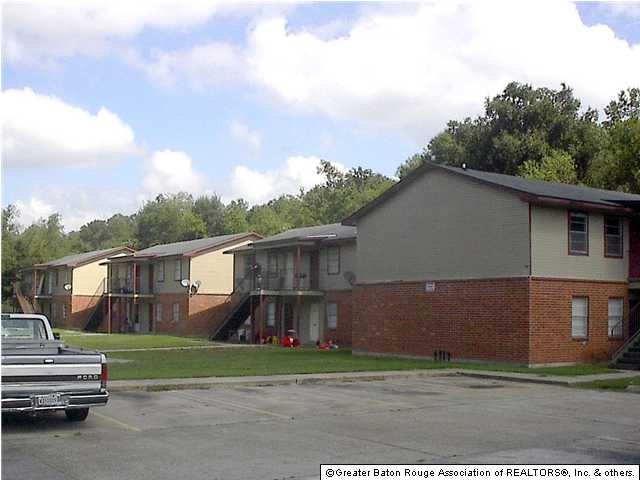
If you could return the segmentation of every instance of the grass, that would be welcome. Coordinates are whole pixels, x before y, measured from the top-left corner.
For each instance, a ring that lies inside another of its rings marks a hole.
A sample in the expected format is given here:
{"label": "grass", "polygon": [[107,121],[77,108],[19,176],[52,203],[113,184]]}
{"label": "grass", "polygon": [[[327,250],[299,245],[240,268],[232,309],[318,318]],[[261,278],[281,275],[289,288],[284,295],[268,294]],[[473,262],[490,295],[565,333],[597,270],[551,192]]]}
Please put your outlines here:
{"label": "grass", "polygon": [[172,347],[173,348],[195,346],[211,345],[213,343],[205,339],[180,337],[164,335],[101,334],[87,334],[82,332],[70,330],[55,329],[55,332],[60,333],[62,340],[71,347],[108,351],[127,349]]}
{"label": "grass", "polygon": [[576,385],[579,388],[610,390],[618,391],[625,390],[628,386],[632,385],[636,385],[640,386],[640,374],[639,376],[619,379],[601,380],[589,382],[580,383]]}
{"label": "grass", "polygon": [[237,376],[343,372],[462,368],[480,370],[518,372],[545,375],[581,375],[595,373],[612,372],[603,365],[579,365],[574,367],[532,368],[470,363],[441,363],[425,360],[362,356],[353,356],[348,348],[331,351],[319,351],[314,348],[305,348],[292,350],[278,347],[235,347],[231,348],[134,352],[119,352],[108,356],[129,361],[125,363],[111,363],[110,368],[110,378],[115,379],[185,378],[215,376]]}

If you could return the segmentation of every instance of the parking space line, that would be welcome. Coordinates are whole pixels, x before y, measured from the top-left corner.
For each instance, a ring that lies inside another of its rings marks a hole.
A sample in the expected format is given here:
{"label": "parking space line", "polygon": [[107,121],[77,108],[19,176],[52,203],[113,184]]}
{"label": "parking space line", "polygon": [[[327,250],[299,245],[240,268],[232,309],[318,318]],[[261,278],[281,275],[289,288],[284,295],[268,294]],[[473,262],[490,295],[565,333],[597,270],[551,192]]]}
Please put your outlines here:
{"label": "parking space line", "polygon": [[275,413],[270,411],[244,405],[233,402],[226,400],[220,400],[210,397],[202,398],[182,392],[179,396],[185,397],[185,398],[207,403],[208,402],[216,403],[224,407],[226,405],[240,409],[242,409],[265,415],[271,416],[276,418],[290,420],[294,418],[290,415],[286,415]]}
{"label": "parking space line", "polygon": [[130,431],[141,432],[142,430],[134,426],[130,425],[126,423],[113,418],[109,416],[92,411],[91,414],[97,416],[97,417],[119,426]]}

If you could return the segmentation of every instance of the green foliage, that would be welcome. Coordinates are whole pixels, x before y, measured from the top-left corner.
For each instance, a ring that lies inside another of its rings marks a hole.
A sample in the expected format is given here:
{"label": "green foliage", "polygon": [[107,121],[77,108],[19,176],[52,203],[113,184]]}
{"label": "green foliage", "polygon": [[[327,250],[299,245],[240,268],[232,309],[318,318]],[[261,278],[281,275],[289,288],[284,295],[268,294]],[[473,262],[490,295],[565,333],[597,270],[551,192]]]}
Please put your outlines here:
{"label": "green foliage", "polygon": [[310,225],[325,224],[339,222],[357,210],[389,188],[394,182],[390,179],[369,169],[364,169],[360,167],[354,168],[345,173],[341,172],[329,162],[322,160],[319,169],[319,173],[323,174],[326,182],[313,188],[303,196],[302,201],[310,217]]}
{"label": "green foliage", "polygon": [[223,234],[224,228],[224,221],[225,207],[219,197],[215,195],[210,196],[201,196],[197,198],[194,204],[194,212],[202,219],[206,226],[208,236],[215,236]]}
{"label": "green foliage", "polygon": [[532,178],[640,193],[640,152],[637,129],[640,118],[640,88],[631,88],[622,92],[605,108],[606,120],[598,124],[598,112],[590,108],[581,112],[581,103],[573,94],[572,89],[563,84],[560,89],[538,88],[514,82],[507,85],[502,93],[486,101],[484,114],[474,119],[454,120],[448,122],[446,129],[431,139],[424,152],[414,155],[398,168],[398,176],[402,178],[420,163],[420,159],[455,166],[465,163],[471,168]]}
{"label": "green foliage", "polygon": [[397,168],[396,172],[396,176],[400,179],[404,178],[406,175],[423,164],[425,160],[424,154],[418,153],[411,156],[402,164]]}
{"label": "green foliage", "polygon": [[532,160],[525,161],[519,168],[518,175],[527,178],[562,183],[573,184],[577,183],[577,175],[575,163],[571,156],[566,152],[558,150],[553,150],[550,155],[546,156],[539,162]]}
{"label": "green foliage", "polygon": [[144,248],[154,245],[196,239],[206,236],[207,228],[203,220],[194,211],[194,201],[191,195],[185,193],[158,195],[155,200],[146,202],[137,215],[137,232],[138,248]]}
{"label": "green foliage", "polygon": [[[96,250],[110,248],[123,245],[131,245],[135,243],[135,223],[132,216],[126,216],[121,214],[117,214],[106,220],[94,220],[82,226],[77,233],[78,240],[80,243],[80,249],[86,251]],[[75,231],[69,234],[70,239],[73,239]]]}
{"label": "green foliage", "polygon": [[249,224],[247,219],[248,211],[248,203],[242,199],[238,199],[230,202],[226,207],[224,212],[223,231],[225,234],[240,233],[245,232],[249,230]]}

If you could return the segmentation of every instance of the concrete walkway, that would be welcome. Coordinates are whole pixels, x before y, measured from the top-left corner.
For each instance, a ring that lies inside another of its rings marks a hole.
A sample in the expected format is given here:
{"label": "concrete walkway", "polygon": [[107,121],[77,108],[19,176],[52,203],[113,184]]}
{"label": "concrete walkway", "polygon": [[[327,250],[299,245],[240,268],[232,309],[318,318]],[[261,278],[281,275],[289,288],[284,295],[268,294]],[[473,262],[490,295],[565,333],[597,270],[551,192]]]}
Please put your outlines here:
{"label": "concrete walkway", "polygon": [[601,380],[610,380],[640,376],[640,371],[619,371],[615,373],[572,376],[548,376],[537,374],[485,371],[457,369],[429,369],[422,370],[371,372],[351,372],[257,376],[227,377],[212,377],[173,379],[119,380],[109,381],[109,388],[110,392],[143,390],[148,391],[157,391],[191,389],[225,388],[243,386],[268,386],[317,383],[375,381],[455,376],[461,375],[470,377],[508,381],[547,384],[563,386],[573,386],[579,383]]}

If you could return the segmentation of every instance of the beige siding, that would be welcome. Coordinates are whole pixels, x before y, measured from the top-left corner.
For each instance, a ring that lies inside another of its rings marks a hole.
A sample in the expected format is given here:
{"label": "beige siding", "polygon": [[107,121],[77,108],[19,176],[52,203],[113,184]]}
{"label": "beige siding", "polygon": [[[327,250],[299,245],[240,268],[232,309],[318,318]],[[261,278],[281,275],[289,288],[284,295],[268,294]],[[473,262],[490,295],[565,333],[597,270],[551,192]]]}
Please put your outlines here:
{"label": "beige siding", "polygon": [[101,260],[82,266],[73,269],[73,295],[102,295],[103,291],[104,280],[107,275],[107,265],[99,265],[104,261]]}
{"label": "beige siding", "polygon": [[358,284],[395,281],[418,281],[428,279],[453,279],[527,276],[529,272],[529,245],[528,204],[520,200],[514,195],[436,169],[418,178],[358,222],[357,263]]}
{"label": "beige siding", "polygon": [[622,259],[604,257],[604,215],[597,213],[589,213],[589,256],[568,255],[568,211],[564,209],[559,209],[536,206],[531,206],[532,241],[532,258],[533,268],[532,272],[533,276],[618,281],[626,281],[628,276],[629,242],[628,229],[628,221],[624,222],[623,232],[624,236],[624,255]]}
{"label": "beige siding", "polygon": [[[192,282],[198,280],[202,283],[198,292],[205,294],[228,294],[232,292],[233,288],[234,264],[233,255],[223,254],[223,251],[232,248],[236,248],[251,242],[248,241],[225,248],[191,258],[191,274],[190,279]],[[242,279],[242,271],[237,273]]]}
{"label": "beige siding", "polygon": [[[154,271],[155,277],[154,293],[161,294],[176,294],[187,293],[187,290],[181,286],[180,281],[182,279],[189,279],[189,258],[174,256],[166,256],[156,262],[155,263]],[[176,259],[180,259],[182,266],[181,279],[177,280],[174,277],[174,268]],[[164,262],[164,282],[157,281],[158,277],[158,271],[162,262]]]}
{"label": "beige siding", "polygon": [[345,272],[351,272],[355,275],[356,271],[355,267],[356,259],[356,245],[354,241],[353,243],[345,244],[340,245],[340,270],[338,274],[330,275],[327,272],[327,248],[321,248],[319,254],[319,286],[321,290],[347,290],[352,288],[352,285],[345,279]]}

